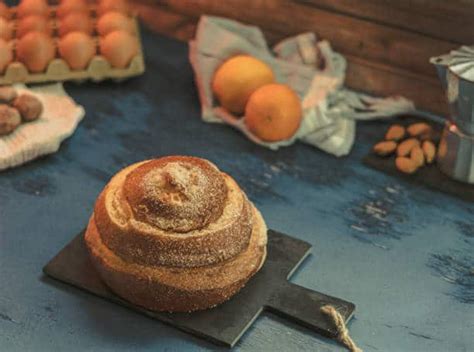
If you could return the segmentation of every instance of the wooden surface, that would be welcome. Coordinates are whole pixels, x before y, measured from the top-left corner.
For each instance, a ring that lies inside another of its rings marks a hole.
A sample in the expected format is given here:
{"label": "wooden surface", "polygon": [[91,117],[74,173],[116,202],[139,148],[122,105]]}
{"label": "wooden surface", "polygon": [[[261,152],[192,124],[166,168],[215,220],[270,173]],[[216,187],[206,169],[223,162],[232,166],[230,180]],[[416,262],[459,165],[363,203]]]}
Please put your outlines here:
{"label": "wooden surface", "polygon": [[324,0],[228,0],[224,2],[212,0],[188,0],[184,1],[170,0],[151,1],[153,0],[135,1],[138,11],[155,30],[185,41],[193,37],[195,26],[201,14],[223,16],[261,27],[271,44],[288,36],[307,31],[313,31],[321,38],[328,39],[335,49],[346,55],[349,64],[346,84],[352,88],[380,95],[400,94],[408,97],[416,102],[419,108],[447,115],[447,106],[433,66],[429,62],[430,57],[445,53],[461,44],[470,44],[474,30],[474,4],[465,0],[457,0],[450,2],[419,0],[392,1],[384,0],[365,0],[361,1],[341,0],[334,1]]}
{"label": "wooden surface", "polygon": [[[295,284],[349,300],[358,306],[349,326],[352,336],[364,351],[411,352],[471,351],[474,344],[473,328],[474,324],[474,204],[409,184],[366,167],[361,162],[373,143],[383,136],[386,124],[379,122],[359,123],[355,147],[349,157],[338,159],[300,143],[274,152],[255,145],[229,126],[203,123],[185,43],[143,32],[147,71],[145,75],[119,84],[101,83],[67,84],[65,88],[87,113],[74,135],[65,142],[56,154],[0,174],[0,352],[87,351],[179,351],[183,352],[216,350],[214,346],[155,321],[67,286],[53,283],[42,275],[41,268],[85,226],[97,195],[113,174],[128,164],[144,159],[171,154],[195,155],[209,159],[235,178],[262,213],[270,228],[294,235],[312,244],[312,253],[291,279]],[[270,314],[266,314],[257,320],[236,347],[234,351],[346,351],[337,344]]]}
{"label": "wooden surface", "polygon": [[471,17],[474,12],[474,3],[470,0],[456,0],[444,1],[422,0],[397,1],[389,0],[364,0],[360,1],[350,0],[295,0],[301,3],[355,17],[383,25],[387,25],[434,38],[462,44],[473,42],[472,34],[474,30],[474,22]]}

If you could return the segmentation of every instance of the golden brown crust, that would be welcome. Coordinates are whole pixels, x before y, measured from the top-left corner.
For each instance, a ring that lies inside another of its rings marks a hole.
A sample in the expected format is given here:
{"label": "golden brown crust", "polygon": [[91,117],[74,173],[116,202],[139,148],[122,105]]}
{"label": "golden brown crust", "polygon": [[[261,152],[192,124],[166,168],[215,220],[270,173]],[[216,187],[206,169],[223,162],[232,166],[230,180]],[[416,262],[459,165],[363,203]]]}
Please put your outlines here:
{"label": "golden brown crust", "polygon": [[107,285],[121,297],[133,303],[154,311],[191,311],[210,308],[227,300],[242,288],[245,284],[260,268],[265,260],[266,252],[266,226],[259,212],[252,205],[253,221],[253,227],[251,239],[248,247],[238,255],[228,261],[204,267],[190,268],[172,268],[163,266],[153,267],[127,263],[107,248],[102,241],[92,216],[86,232],[85,238],[91,257],[101,276]]}
{"label": "golden brown crust", "polygon": [[228,299],[239,290],[262,265],[266,254],[266,226],[260,214],[231,177],[221,172],[211,163],[202,159],[187,157],[169,157],[133,164],[116,174],[102,192],[98,198],[85,235],[85,240],[93,261],[106,284],[120,296],[147,309],[163,311],[190,311],[209,308]]}
{"label": "golden brown crust", "polygon": [[202,159],[192,157],[172,156],[149,161],[141,165],[128,174],[123,186],[125,196],[136,219],[141,221],[148,222],[164,230],[170,230],[176,232],[187,232],[204,227],[221,216],[227,195],[227,189],[223,177],[214,165]]}
{"label": "golden brown crust", "polygon": [[232,178],[226,174],[222,174],[228,193],[221,217],[214,222],[204,228],[186,233],[176,233],[159,229],[151,224],[134,219],[128,203],[124,198],[122,190],[124,179],[136,169],[141,167],[142,162],[128,167],[117,174],[109,183],[98,198],[94,211],[95,221],[105,245],[126,261],[140,263],[146,265],[164,265],[184,267],[191,267],[207,265],[226,260],[241,252],[249,243],[252,225],[249,205],[246,197]]}

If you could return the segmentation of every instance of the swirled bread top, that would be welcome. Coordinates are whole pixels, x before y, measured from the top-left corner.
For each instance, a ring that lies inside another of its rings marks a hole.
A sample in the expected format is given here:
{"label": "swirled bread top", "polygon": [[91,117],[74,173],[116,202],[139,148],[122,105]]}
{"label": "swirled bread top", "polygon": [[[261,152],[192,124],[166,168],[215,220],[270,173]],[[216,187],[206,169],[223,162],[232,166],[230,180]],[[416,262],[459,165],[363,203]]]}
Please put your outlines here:
{"label": "swirled bread top", "polygon": [[227,196],[228,190],[224,178],[218,169],[208,161],[192,157],[181,157],[167,157],[146,162],[138,167],[128,174],[123,186],[125,196],[136,219],[152,224],[164,230],[172,230],[176,232],[187,232],[204,227],[219,218],[222,213]]}

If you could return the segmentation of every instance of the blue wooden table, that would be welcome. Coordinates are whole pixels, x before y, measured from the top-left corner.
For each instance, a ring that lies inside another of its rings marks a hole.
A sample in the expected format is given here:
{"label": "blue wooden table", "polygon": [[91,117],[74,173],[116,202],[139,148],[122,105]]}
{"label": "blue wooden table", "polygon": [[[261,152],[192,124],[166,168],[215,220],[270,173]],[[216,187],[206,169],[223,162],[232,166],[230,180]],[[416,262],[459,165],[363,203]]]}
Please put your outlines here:
{"label": "blue wooden table", "polygon": [[[188,154],[207,158],[235,177],[262,212],[270,227],[308,241],[314,246],[312,254],[293,278],[294,283],[354,302],[357,306],[356,314],[349,326],[353,337],[365,351],[474,351],[474,205],[385,175],[363,166],[360,161],[387,125],[379,122],[360,124],[355,147],[349,157],[337,159],[308,146],[299,144],[274,152],[254,145],[237,132],[226,126],[204,124],[200,119],[200,109],[185,44],[144,32],[147,71],[144,76],[121,83],[66,85],[67,90],[88,112],[75,134],[62,145],[58,153],[0,174],[0,351],[192,351],[215,349],[212,345],[143,316],[46,278],[42,275],[41,268],[85,226],[97,195],[111,176],[126,165],[143,159],[172,154]],[[240,351],[344,351],[338,344],[267,313],[256,322],[235,348]]]}

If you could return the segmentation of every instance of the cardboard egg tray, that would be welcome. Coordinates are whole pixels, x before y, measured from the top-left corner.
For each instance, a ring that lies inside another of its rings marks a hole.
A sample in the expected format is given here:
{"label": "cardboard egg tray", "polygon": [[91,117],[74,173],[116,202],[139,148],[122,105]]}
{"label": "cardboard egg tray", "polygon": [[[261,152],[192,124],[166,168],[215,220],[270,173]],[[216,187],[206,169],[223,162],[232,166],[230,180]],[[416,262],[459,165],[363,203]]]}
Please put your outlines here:
{"label": "cardboard egg tray", "polygon": [[[96,53],[85,70],[71,70],[65,60],[59,57],[57,47],[57,43],[60,38],[57,33],[56,6],[51,6],[50,17],[52,15],[53,37],[56,47],[56,58],[51,61],[44,72],[40,73],[31,73],[23,63],[18,61],[11,62],[0,76],[0,85],[19,83],[36,83],[54,81],[82,81],[86,80],[101,81],[107,79],[118,81],[131,77],[141,75],[145,70],[145,66],[142,46],[137,18],[133,17],[134,26],[139,48],[139,52],[131,61],[128,67],[124,68],[114,68],[110,64],[104,57],[99,54],[99,36],[94,28],[93,38],[96,44]],[[11,41],[13,45],[13,56],[15,61],[16,55],[15,49],[16,43],[16,7],[11,7],[13,27],[13,33]],[[90,6],[91,17],[95,28],[96,20],[95,6]]]}

